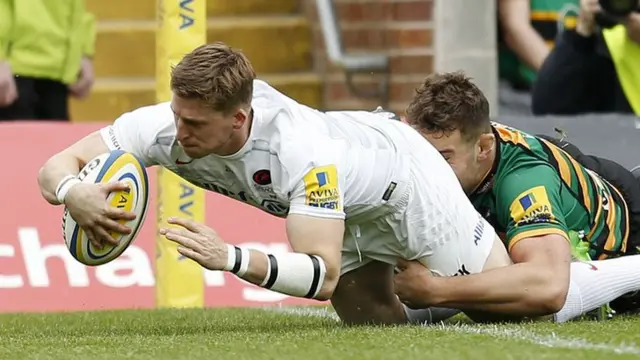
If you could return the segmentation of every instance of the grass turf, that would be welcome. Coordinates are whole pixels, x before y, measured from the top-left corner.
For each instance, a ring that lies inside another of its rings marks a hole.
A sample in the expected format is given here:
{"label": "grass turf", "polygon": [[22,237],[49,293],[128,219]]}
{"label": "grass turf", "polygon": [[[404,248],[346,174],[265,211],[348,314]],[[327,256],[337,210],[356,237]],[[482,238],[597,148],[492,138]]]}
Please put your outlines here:
{"label": "grass turf", "polygon": [[0,359],[80,359],[84,360],[117,359],[187,359],[191,360],[250,359],[324,359],[566,359],[570,357],[581,357],[585,359],[630,359],[640,357],[640,347],[634,343],[640,341],[640,318],[620,318],[603,322],[576,322],[565,324],[540,323],[515,325],[492,325],[484,326],[466,323],[438,325],[426,327],[411,326],[395,327],[344,327],[327,315],[332,315],[323,308],[283,312],[276,309],[225,309],[126,311],[52,314],[22,314],[0,315]]}

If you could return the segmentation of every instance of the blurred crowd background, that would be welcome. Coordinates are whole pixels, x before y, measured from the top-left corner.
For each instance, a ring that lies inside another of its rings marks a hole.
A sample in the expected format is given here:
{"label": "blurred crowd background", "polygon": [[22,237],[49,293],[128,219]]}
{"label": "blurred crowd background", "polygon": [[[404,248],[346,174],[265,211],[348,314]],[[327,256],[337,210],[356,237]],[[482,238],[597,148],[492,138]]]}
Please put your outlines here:
{"label": "blurred crowd background", "polygon": [[[207,0],[208,41],[223,41],[244,51],[253,62],[259,76],[302,103],[322,109],[372,109],[380,105],[402,114],[415,89],[426,75],[434,71],[465,70],[476,79],[491,100],[495,114],[504,113],[530,115],[575,115],[589,113],[640,114],[640,4],[638,0],[242,0]],[[155,0],[0,0],[0,120],[101,121],[111,121],[123,112],[155,102]],[[338,36],[331,40],[331,29],[334,25]]]}

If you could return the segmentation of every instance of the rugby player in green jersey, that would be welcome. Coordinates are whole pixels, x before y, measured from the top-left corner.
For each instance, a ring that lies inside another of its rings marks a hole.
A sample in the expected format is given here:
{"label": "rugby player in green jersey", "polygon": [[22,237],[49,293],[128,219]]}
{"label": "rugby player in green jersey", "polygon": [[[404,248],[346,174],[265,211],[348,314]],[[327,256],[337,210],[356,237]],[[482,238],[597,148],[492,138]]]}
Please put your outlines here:
{"label": "rugby player in green jersey", "polygon": [[636,310],[638,298],[628,294],[640,288],[640,256],[625,256],[637,254],[640,243],[640,186],[635,177],[621,166],[608,160],[582,154],[577,148],[563,141],[533,136],[506,126],[490,122],[488,101],[479,89],[463,73],[431,74],[418,90],[407,110],[407,122],[424,135],[450,163],[473,204],[482,216],[489,220],[504,241],[514,265],[477,274],[447,278],[434,277],[417,262],[400,262],[399,267],[401,271],[396,277],[396,293],[407,304],[415,308],[434,306],[461,309],[473,318],[503,319],[541,316],[553,314],[558,322],[575,317],[575,313],[590,311],[615,299],[611,304],[619,313]]}

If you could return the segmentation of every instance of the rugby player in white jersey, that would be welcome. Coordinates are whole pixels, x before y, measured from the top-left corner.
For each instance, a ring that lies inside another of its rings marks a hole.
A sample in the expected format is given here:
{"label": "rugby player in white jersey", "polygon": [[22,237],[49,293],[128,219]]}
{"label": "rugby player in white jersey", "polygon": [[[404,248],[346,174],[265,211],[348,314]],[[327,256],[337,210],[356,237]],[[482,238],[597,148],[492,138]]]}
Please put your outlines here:
{"label": "rugby player in white jersey", "polygon": [[121,116],[111,125],[86,137],[49,159],[38,174],[43,197],[52,204],[65,204],[72,216],[96,244],[114,241],[108,231],[128,232],[115,220],[135,216],[107,206],[105,199],[109,191],[123,188],[119,185],[83,184],[74,177],[88,160],[110,150],[121,149],[136,155],[148,166],[163,166],[200,187],[222,194],[286,219],[286,233],[293,252],[284,254],[270,254],[226,244],[211,228],[182,219],[169,219],[177,227],[160,230],[167,238],[180,244],[177,251],[208,269],[229,271],[256,285],[289,295],[331,301],[340,318],[347,323],[399,324],[412,320],[410,313],[399,301],[393,290],[393,269],[398,258],[421,261],[435,275],[452,276],[461,272],[474,273],[510,263],[506,250],[490,225],[473,209],[450,166],[421,135],[402,122],[390,121],[383,115],[363,111],[322,112],[297,103],[262,81],[256,80],[253,68],[243,54],[221,43],[201,46],[185,56],[172,72],[173,101],[137,109]]}

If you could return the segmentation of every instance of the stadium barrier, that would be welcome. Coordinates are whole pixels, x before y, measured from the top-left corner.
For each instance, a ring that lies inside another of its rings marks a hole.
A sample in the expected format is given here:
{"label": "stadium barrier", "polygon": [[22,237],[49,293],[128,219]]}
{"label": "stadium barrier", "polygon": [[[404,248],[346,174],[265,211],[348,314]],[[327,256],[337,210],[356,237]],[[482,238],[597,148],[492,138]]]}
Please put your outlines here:
{"label": "stadium barrier", "polygon": [[625,116],[614,114],[598,115],[594,114],[576,117],[561,117],[503,116],[497,121],[533,134],[559,135],[555,128],[565,132],[567,140],[580,148],[584,153],[597,155],[617,162],[629,169],[640,164],[640,118],[633,116]]}
{"label": "stadium barrier", "polygon": [[[17,122],[13,123],[0,123],[0,151],[5,154],[2,164],[4,169],[0,174],[0,193],[2,201],[0,227],[0,312],[17,312],[72,311],[147,308],[155,308],[156,273],[155,269],[156,249],[156,213],[156,169],[150,168],[151,202],[147,219],[137,239],[121,257],[105,265],[97,267],[86,267],[73,259],[63,243],[61,226],[62,208],[51,206],[41,197],[37,183],[37,171],[49,156],[104,125],[81,123],[70,124],[64,123]],[[555,134],[555,127],[565,131],[569,140],[588,153],[594,153],[617,161],[630,168],[640,163],[639,118],[608,115],[565,118],[502,117],[499,121],[532,133]],[[289,252],[282,220],[250,207],[213,193],[207,193],[205,199],[206,214],[205,222],[219,232],[223,239],[232,244],[250,246],[269,252]],[[293,298],[260,288],[222,272],[203,271],[206,307],[319,304],[315,301]]]}
{"label": "stadium barrier", "polygon": [[[5,155],[0,180],[0,197],[2,201],[0,226],[0,312],[80,311],[143,308],[155,308],[155,302],[156,214],[156,169],[149,169],[152,201],[147,218],[139,236],[120,258],[100,267],[86,267],[73,259],[63,242],[61,226],[62,208],[51,206],[41,197],[37,183],[38,170],[50,156],[84,136],[100,128],[101,124],[18,122],[14,123],[0,123],[0,149]],[[212,193],[207,193],[205,203],[207,209],[205,222],[216,230],[229,243],[248,246],[274,253],[289,251],[283,221],[261,211]],[[203,271],[205,286],[205,307],[235,306],[298,305],[319,303],[315,301],[289,297],[249,284],[228,273]]]}

